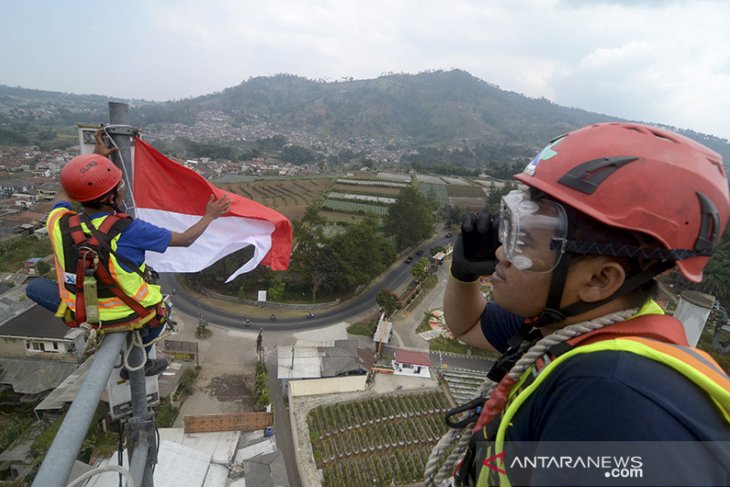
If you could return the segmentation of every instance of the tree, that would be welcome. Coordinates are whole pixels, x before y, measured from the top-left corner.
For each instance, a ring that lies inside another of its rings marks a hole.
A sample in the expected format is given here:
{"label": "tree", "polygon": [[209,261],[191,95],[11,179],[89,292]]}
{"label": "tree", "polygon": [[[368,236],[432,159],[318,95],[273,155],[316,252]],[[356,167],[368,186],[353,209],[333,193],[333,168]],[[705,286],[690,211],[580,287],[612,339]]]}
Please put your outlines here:
{"label": "tree", "polygon": [[502,197],[506,195],[511,191],[518,188],[514,182],[509,182],[500,187],[495,184],[492,184],[489,190],[486,200],[486,209],[492,214],[497,214],[500,210]]}
{"label": "tree", "polygon": [[398,298],[393,292],[387,289],[383,289],[378,292],[375,299],[378,304],[385,312],[387,316],[391,316],[398,308],[399,303]]}
{"label": "tree", "polygon": [[705,268],[703,272],[703,279],[701,283],[696,286],[700,291],[713,295],[726,307],[730,307],[730,230],[724,233],[721,241],[717,249]]}
{"label": "tree", "polygon": [[42,260],[41,260],[36,263],[36,268],[39,275],[42,276],[46,275],[50,270],[51,269],[50,265],[46,262]]}
{"label": "tree", "polygon": [[431,272],[429,258],[423,257],[414,264],[411,269],[411,274],[418,282],[422,282]]}
{"label": "tree", "polygon": [[321,227],[308,225],[309,220],[306,214],[302,224],[297,225],[295,232],[297,243],[292,259],[291,269],[305,281],[311,289],[312,301],[316,301],[319,290],[335,291],[346,288],[346,282],[338,262],[334,255],[330,240],[325,238]]}
{"label": "tree", "polygon": [[431,236],[435,220],[433,204],[427,200],[418,189],[413,186],[408,186],[401,190],[394,204],[390,206],[388,213],[384,220],[384,229],[387,234],[393,237],[398,251],[408,248]]}
{"label": "tree", "polygon": [[317,160],[317,154],[311,150],[302,146],[296,145],[289,145],[284,147],[281,151],[280,157],[282,161],[291,163],[297,165],[301,165],[313,163]]}
{"label": "tree", "polygon": [[280,275],[276,275],[270,284],[267,293],[267,299],[274,301],[281,301],[284,295],[286,287],[285,283],[281,279]]}
{"label": "tree", "polygon": [[376,218],[369,214],[360,223],[348,226],[346,231],[332,239],[332,249],[334,257],[345,277],[350,288],[354,288],[367,283],[384,271],[395,259],[395,251],[391,243],[382,235]]}

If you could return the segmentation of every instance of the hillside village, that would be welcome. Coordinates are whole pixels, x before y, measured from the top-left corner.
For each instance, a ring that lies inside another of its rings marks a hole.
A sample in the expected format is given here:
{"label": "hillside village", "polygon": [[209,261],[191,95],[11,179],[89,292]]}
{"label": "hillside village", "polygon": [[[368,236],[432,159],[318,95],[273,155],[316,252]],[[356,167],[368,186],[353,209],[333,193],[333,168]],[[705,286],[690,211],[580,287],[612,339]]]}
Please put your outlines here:
{"label": "hillside village", "polygon": [[[0,239],[16,234],[36,234],[41,238],[44,219],[50,208],[58,187],[59,174],[63,165],[78,154],[78,147],[65,150],[42,151],[34,146],[0,146]],[[216,161],[206,157],[198,159],[182,160],[178,161],[210,180],[222,177],[247,175],[254,176],[268,175],[291,176],[302,174],[312,174],[318,171],[317,166],[301,166],[258,158],[246,162]]]}

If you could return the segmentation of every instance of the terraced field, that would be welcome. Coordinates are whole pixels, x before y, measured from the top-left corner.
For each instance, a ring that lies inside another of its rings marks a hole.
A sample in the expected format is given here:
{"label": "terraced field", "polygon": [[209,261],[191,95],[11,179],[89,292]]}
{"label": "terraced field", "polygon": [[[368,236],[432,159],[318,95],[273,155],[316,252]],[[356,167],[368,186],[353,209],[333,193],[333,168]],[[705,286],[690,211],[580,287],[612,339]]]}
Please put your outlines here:
{"label": "terraced field", "polygon": [[322,406],[311,411],[307,418],[314,458],[318,469],[323,471],[323,487],[341,486],[345,487],[406,484],[420,481],[426,461],[433,447],[447,428],[443,421],[443,414],[448,407],[446,399],[441,392],[392,395],[361,401]]}
{"label": "terraced field", "polygon": [[320,199],[331,181],[327,178],[314,178],[310,179],[264,179],[220,184],[221,188],[253,200],[275,209],[291,219],[298,219],[303,216],[306,208],[312,201]]}

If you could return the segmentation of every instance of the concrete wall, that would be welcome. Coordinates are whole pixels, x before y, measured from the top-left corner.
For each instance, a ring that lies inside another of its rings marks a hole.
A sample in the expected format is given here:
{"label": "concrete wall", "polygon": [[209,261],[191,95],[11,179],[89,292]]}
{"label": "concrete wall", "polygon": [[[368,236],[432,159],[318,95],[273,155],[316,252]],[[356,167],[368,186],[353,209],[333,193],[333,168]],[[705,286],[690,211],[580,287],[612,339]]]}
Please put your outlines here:
{"label": "concrete wall", "polygon": [[331,378],[300,380],[293,380],[289,382],[289,389],[293,397],[338,393],[360,391],[366,390],[366,385],[367,375],[361,375],[359,376],[352,376]]}

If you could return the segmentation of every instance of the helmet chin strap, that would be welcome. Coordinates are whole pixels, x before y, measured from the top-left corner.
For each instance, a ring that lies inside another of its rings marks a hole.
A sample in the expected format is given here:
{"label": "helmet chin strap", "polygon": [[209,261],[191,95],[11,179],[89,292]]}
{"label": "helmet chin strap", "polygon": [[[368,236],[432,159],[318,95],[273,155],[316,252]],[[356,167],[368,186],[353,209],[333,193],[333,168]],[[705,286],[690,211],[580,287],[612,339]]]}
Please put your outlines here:
{"label": "helmet chin strap", "polygon": [[[536,316],[525,319],[525,324],[537,328],[562,322],[569,317],[579,315],[626,295],[639,288],[655,276],[673,267],[675,263],[670,260],[656,262],[640,272],[626,278],[620,288],[610,296],[601,300],[593,302],[578,301],[561,308],[561,304],[569,269],[573,254],[565,251],[560,258],[558,264],[552,273],[549,292],[545,308]],[[573,238],[576,214],[574,209],[566,206],[565,208],[568,221],[568,239]]]}
{"label": "helmet chin strap", "polygon": [[[534,317],[526,319],[524,323],[537,328],[564,321],[566,318],[582,314],[628,294],[633,291],[639,288],[655,276],[673,267],[674,263],[670,261],[664,261],[656,263],[644,270],[627,278],[619,289],[610,296],[601,300],[593,302],[578,301],[559,309],[560,300],[564,290],[565,278],[563,277],[562,283],[557,283],[551,282],[551,290],[546,307],[541,313]],[[554,304],[553,289],[559,289],[559,293],[555,292],[559,297],[556,305]]]}
{"label": "helmet chin strap", "polygon": [[[612,295],[598,301],[589,302],[583,301],[577,301],[561,308],[560,304],[563,299],[563,294],[568,277],[568,269],[574,253],[564,252],[560,257],[558,264],[553,271],[550,281],[550,289],[545,307],[538,315],[525,319],[525,324],[537,328],[562,322],[568,317],[582,314],[628,294],[644,285],[655,276],[674,266],[674,262],[670,260],[656,262],[640,272],[626,278],[621,286]],[[575,227],[575,209],[566,206],[565,211],[568,218],[568,239],[572,238]]]}

